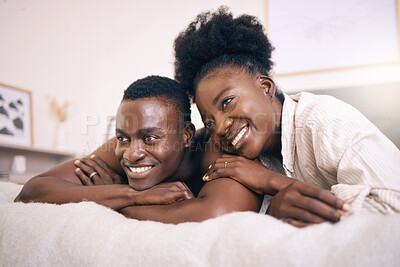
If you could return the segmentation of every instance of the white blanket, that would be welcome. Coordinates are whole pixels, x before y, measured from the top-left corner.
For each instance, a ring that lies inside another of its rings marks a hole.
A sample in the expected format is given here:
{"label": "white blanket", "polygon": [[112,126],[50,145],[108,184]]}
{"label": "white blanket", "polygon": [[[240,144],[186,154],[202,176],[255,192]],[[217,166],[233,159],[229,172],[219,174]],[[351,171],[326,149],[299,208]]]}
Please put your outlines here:
{"label": "white blanket", "polygon": [[250,212],[233,213],[199,223],[186,223],[175,225],[129,219],[116,212],[91,202],[59,205],[33,203],[27,204],[11,202],[21,189],[20,185],[0,181],[0,266],[319,266],[400,266],[400,214],[388,216],[376,215],[352,216],[336,224],[326,223],[310,227],[299,229],[268,216]]}

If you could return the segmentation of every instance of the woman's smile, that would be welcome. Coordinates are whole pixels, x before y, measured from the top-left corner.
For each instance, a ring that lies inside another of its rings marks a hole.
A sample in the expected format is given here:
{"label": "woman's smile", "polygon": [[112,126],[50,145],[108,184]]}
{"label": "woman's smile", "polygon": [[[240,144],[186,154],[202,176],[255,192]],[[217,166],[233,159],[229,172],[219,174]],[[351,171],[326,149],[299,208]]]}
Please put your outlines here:
{"label": "woman's smile", "polygon": [[243,141],[244,143],[244,141],[248,135],[246,135],[248,132],[248,127],[246,126],[244,127],[243,127],[237,135],[236,135],[231,143],[234,148],[237,149],[239,149],[238,148]]}
{"label": "woman's smile", "polygon": [[277,115],[280,111],[279,106],[274,98],[275,89],[272,81],[265,76],[259,77],[254,77],[240,69],[231,67],[229,68],[218,69],[202,78],[196,88],[196,103],[201,114],[205,126],[209,129],[213,142],[221,145],[223,151],[230,153],[241,155],[248,158],[255,158],[262,152],[266,150],[273,151],[279,136],[277,129],[280,127],[280,120],[277,121]]}

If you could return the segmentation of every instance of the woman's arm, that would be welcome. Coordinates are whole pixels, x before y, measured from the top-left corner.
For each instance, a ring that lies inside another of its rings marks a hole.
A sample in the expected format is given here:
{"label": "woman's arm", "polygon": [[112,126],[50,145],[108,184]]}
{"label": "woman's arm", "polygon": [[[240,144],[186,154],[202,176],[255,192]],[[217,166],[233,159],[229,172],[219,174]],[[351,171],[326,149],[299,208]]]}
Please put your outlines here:
{"label": "woman's arm", "polygon": [[[340,129],[344,128],[348,131],[333,130],[335,138],[321,133],[319,137],[324,141],[324,145],[317,148],[322,155],[330,155],[329,160],[323,159],[318,162],[318,167],[325,172],[336,173],[337,183],[331,187],[331,191],[337,196],[350,203],[354,214],[363,213],[373,213],[390,214],[400,212],[400,151],[392,142],[381,133],[373,128],[369,129],[352,123],[347,123],[343,123]],[[338,148],[340,143],[336,141],[336,136],[344,143],[349,145]],[[339,153],[332,153],[332,151],[339,151]],[[332,123],[333,127],[337,126]]]}
{"label": "woman's arm", "polygon": [[345,202],[328,191],[313,185],[293,179],[272,171],[265,167],[259,162],[254,160],[250,160],[240,156],[228,155],[222,155],[215,160],[203,178],[206,181],[211,181],[215,179],[226,177],[236,180],[257,193],[265,195],[274,195],[266,213],[275,217],[284,219],[296,226],[305,226],[309,223],[321,223],[325,221],[330,221],[334,222],[339,221],[343,214],[349,210],[349,206]]}

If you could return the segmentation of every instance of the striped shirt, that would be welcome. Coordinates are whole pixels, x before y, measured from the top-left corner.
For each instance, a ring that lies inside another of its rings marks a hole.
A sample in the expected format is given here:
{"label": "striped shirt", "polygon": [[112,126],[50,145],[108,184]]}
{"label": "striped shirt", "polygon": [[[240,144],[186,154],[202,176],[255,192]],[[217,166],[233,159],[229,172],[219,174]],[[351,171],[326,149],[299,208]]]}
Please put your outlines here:
{"label": "striped shirt", "polygon": [[[285,99],[282,112],[282,162],[284,175],[330,190],[337,196],[351,205],[351,213],[358,214],[369,212],[388,214],[400,211],[400,150],[355,108],[331,96],[324,96],[307,93],[300,93],[292,96],[285,95]],[[269,202],[267,196],[260,211],[264,213]],[[261,162],[268,167],[268,159],[261,157]]]}

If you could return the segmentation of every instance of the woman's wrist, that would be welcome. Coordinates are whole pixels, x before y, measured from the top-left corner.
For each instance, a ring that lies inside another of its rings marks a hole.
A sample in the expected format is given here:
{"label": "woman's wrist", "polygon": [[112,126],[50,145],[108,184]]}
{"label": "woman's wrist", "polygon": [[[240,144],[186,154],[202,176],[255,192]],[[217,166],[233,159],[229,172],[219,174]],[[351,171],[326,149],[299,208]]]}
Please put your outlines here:
{"label": "woman's wrist", "polygon": [[295,179],[290,178],[286,176],[276,172],[270,171],[270,174],[267,180],[268,185],[267,185],[265,194],[272,195],[274,195],[284,188],[286,187],[295,181]]}

